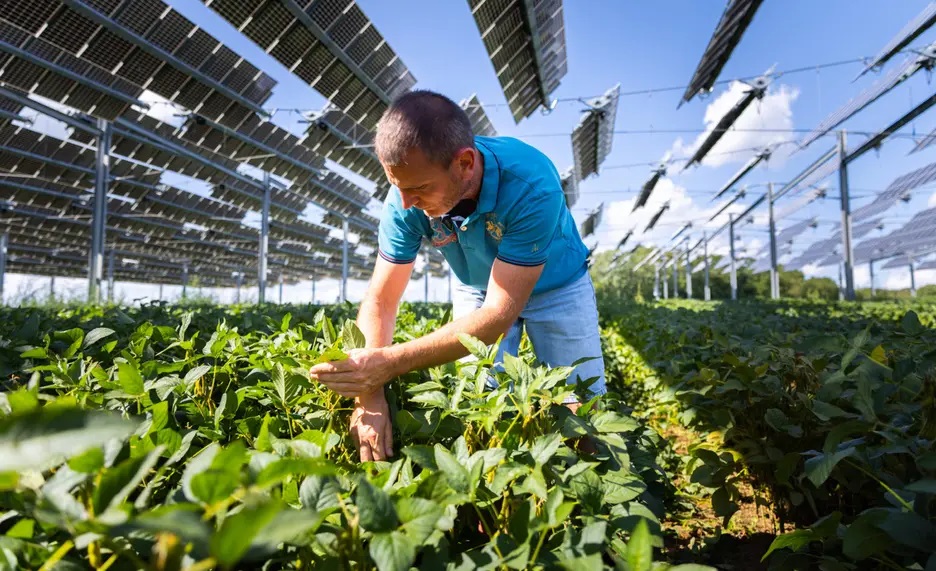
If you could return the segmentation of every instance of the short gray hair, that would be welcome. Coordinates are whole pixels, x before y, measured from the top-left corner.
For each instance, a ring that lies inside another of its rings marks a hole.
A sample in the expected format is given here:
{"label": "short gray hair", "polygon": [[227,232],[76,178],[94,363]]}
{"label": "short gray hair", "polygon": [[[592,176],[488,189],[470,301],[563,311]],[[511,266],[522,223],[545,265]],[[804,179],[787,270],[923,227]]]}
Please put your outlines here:
{"label": "short gray hair", "polygon": [[404,163],[406,154],[412,149],[420,149],[428,160],[443,167],[449,166],[460,149],[475,147],[471,124],[466,112],[453,101],[443,95],[427,90],[413,90],[402,95],[392,102],[378,123],[376,131],[375,148],[379,161],[385,165],[396,166]]}

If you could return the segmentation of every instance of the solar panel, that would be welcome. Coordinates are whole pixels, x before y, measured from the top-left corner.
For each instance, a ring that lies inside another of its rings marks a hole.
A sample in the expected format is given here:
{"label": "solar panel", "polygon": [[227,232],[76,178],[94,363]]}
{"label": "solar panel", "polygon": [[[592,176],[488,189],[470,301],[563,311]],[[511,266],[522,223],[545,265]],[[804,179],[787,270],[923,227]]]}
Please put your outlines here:
{"label": "solar panel", "polygon": [[574,167],[570,167],[561,174],[561,183],[567,206],[570,210],[578,200],[580,196],[578,181]]}
{"label": "solar panel", "polygon": [[583,238],[588,236],[594,234],[598,226],[600,225],[603,215],[604,204],[602,202],[586,219],[582,224],[581,229],[581,235]]}
{"label": "solar panel", "polygon": [[668,201],[663,204],[661,208],[651,219],[644,231],[645,232],[652,230],[661,217],[670,206]]}
{"label": "solar panel", "polygon": [[905,268],[913,263],[911,257],[903,256],[899,256],[891,260],[890,260],[880,267],[883,269],[888,269]]}
{"label": "solar panel", "polygon": [[461,101],[460,105],[465,111],[471,123],[474,135],[493,137],[497,135],[496,130],[487,115],[478,99],[476,94],[472,94],[470,97]]}
{"label": "solar panel", "polygon": [[746,196],[746,191],[743,187],[742,189],[738,191],[734,197],[724,203],[710,218],[708,222],[712,221],[727,210],[730,206]]}
{"label": "solar panel", "polygon": [[781,230],[777,235],[776,240],[778,244],[784,244],[791,241],[798,236],[816,224],[816,218],[812,218],[810,219],[798,222]]}
{"label": "solar panel", "polygon": [[866,261],[873,258],[888,257],[899,254],[911,255],[920,253],[936,246],[936,208],[930,208],[917,213],[907,224],[885,236],[864,241],[855,247],[855,260]]}
{"label": "solar panel", "polygon": [[567,63],[562,0],[468,0],[470,9],[516,123],[529,116],[539,107],[551,109],[549,98],[567,71]]}
{"label": "solar panel", "polygon": [[620,83],[610,89],[601,96],[593,99],[588,102],[590,109],[583,114],[572,134],[572,144],[575,170],[578,181],[585,180],[588,176],[598,173],[601,164],[611,151],[620,89]]}
{"label": "solar panel", "polygon": [[85,0],[70,0],[49,16],[47,24],[39,30],[40,37],[98,67],[111,77],[129,80],[184,106],[216,119],[222,118],[229,109],[244,105],[257,112],[276,82],[159,0],[141,0],[105,3]]}
{"label": "solar panel", "polygon": [[936,260],[929,260],[921,263],[917,266],[917,270],[931,270],[936,269]]}
{"label": "solar panel", "polygon": [[931,70],[936,62],[936,42],[928,46],[921,55],[911,55],[900,65],[893,69],[867,89],[830,115],[800,141],[799,148],[804,148],[842,123],[869,105],[901,83],[922,69]]}
{"label": "solar panel", "polygon": [[911,42],[936,23],[936,2],[930,2],[916,17],[905,25],[898,33],[866,66],[858,76],[859,77],[871,70],[878,69],[891,58],[907,46]]}
{"label": "solar panel", "polygon": [[617,246],[618,250],[624,247],[625,243],[626,244],[633,234],[633,230],[629,230],[619,242]]}
{"label": "solar panel", "polygon": [[666,175],[666,169],[665,165],[662,165],[654,171],[650,179],[644,184],[632,210],[633,213],[638,208],[645,206],[653,190],[661,178]]}
{"label": "solar panel", "polygon": [[142,88],[112,74],[105,70],[75,56],[44,39],[33,36],[7,21],[0,19],[0,50],[15,57],[0,58],[2,65],[0,70],[5,86],[36,94],[106,119],[112,119],[128,108],[142,92]]}
{"label": "solar panel", "polygon": [[936,129],[932,131],[917,142],[917,143],[911,151],[910,154],[916,153],[929,147],[936,142]]}
{"label": "solar panel", "polygon": [[727,192],[762,161],[768,160],[771,154],[771,149],[765,149],[752,158],[734,175],[721,188],[712,198],[711,201],[717,200],[719,198]]}
{"label": "solar panel", "polygon": [[762,99],[766,92],[770,80],[765,76],[755,80],[741,98],[719,121],[700,145],[683,169],[688,169],[691,165],[700,163],[704,158],[750,105],[755,100]]}
{"label": "solar panel", "polygon": [[682,98],[682,102],[687,102],[700,93],[710,91],[714,85],[721,71],[746,30],[763,0],[730,0],[723,14]]}
{"label": "solar panel", "polygon": [[413,86],[416,80],[353,0],[320,0],[313,2],[300,2],[293,0],[268,0],[257,2],[249,0],[204,0],[206,4],[295,74],[344,111],[369,128],[373,127],[390,101]]}

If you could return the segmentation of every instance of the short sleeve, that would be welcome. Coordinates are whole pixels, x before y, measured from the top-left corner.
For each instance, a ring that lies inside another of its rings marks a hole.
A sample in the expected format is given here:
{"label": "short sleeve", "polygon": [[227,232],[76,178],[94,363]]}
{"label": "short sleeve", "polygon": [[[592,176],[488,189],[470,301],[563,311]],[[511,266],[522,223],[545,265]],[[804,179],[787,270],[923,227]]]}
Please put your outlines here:
{"label": "short sleeve", "polygon": [[416,258],[421,245],[422,236],[416,229],[412,227],[400,202],[398,191],[391,190],[386,198],[380,220],[378,234],[378,253],[383,259],[396,264],[405,264],[413,262]]}
{"label": "short sleeve", "polygon": [[498,249],[497,258],[510,264],[524,266],[538,266],[544,264],[548,257],[550,246],[557,230],[562,211],[565,206],[564,197],[560,187],[544,192],[530,200],[524,201],[516,213],[508,222]]}

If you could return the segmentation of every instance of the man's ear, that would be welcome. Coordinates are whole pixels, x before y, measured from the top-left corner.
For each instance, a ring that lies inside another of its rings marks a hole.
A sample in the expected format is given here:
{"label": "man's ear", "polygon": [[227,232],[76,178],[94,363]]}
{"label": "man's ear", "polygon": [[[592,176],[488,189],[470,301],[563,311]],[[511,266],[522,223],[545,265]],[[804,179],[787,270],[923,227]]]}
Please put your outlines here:
{"label": "man's ear", "polygon": [[479,163],[477,159],[477,150],[467,147],[462,149],[456,154],[455,161],[458,166],[459,172],[464,178],[469,178]]}

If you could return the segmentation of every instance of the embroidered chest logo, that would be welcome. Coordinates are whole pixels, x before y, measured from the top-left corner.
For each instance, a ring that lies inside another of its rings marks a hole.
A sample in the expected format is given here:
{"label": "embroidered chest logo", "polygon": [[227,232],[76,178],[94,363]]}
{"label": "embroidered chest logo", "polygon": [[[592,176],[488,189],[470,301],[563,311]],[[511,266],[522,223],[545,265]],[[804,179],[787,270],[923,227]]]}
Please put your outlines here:
{"label": "embroidered chest logo", "polygon": [[440,248],[452,243],[457,242],[457,235],[454,228],[450,228],[439,219],[435,218],[430,218],[430,226],[432,231],[431,242],[434,247]]}
{"label": "embroidered chest logo", "polygon": [[498,243],[502,240],[504,229],[503,223],[499,222],[495,213],[488,213],[486,216],[486,220],[485,225],[487,233]]}

